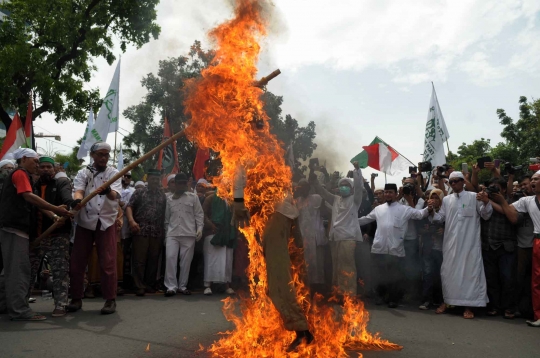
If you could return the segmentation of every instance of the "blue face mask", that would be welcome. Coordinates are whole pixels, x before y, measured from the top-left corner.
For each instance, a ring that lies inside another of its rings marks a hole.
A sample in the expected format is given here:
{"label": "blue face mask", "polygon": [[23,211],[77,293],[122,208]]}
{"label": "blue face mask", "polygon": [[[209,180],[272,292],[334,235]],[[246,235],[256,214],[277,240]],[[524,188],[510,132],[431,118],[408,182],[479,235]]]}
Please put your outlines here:
{"label": "blue face mask", "polygon": [[346,197],[350,195],[351,195],[351,188],[348,186],[340,186],[339,189],[340,194],[342,197]]}

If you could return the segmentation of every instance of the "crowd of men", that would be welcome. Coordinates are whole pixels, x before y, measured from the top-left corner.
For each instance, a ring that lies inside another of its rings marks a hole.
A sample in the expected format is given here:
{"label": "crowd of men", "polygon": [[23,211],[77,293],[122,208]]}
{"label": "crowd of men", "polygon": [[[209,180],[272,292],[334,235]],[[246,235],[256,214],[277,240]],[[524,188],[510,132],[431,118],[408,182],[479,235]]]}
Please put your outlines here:
{"label": "crowd of men", "polygon": [[[480,168],[474,165],[470,173],[457,172],[450,167],[436,169],[428,176],[412,172],[400,185],[388,184],[382,189],[364,179],[358,163],[345,178],[329,174],[324,167],[310,166],[309,177],[293,184],[293,198],[287,198],[276,207],[263,236],[268,273],[269,293],[287,328],[296,331],[299,339],[313,340],[289,282],[290,262],[287,250],[289,236],[294,233],[303,249],[306,267],[306,281],[313,292],[328,293],[333,286],[342,294],[374,296],[376,302],[395,309],[404,298],[419,301],[422,311],[434,306],[438,315],[462,306],[464,319],[474,318],[477,307],[485,307],[488,316],[524,317],[531,326],[540,326],[540,202],[540,173],[524,175],[516,181],[512,173],[505,179],[493,163],[484,163],[492,177],[487,183],[479,183]],[[139,181],[132,185],[130,172],[105,188],[104,184],[119,172],[109,164],[111,146],[99,141],[91,149],[92,164],[78,172],[72,183],[51,158],[38,155],[30,149],[19,149],[14,154],[15,161],[0,161],[3,180],[0,204],[0,272],[0,313],[7,313],[12,320],[41,321],[47,317],[32,311],[29,304],[36,282],[52,289],[54,300],[53,317],[60,317],[83,308],[83,298],[95,298],[97,287],[105,301],[101,314],[116,312],[116,297],[128,287],[138,296],[163,291],[167,298],[176,294],[190,295],[190,271],[202,269],[204,294],[211,295],[213,284],[222,283],[227,294],[233,294],[233,266],[245,267],[247,258],[246,243],[234,223],[250,217],[243,203],[243,193],[234,193],[234,203],[229,203],[220,198],[210,183],[201,178],[193,188],[191,178],[182,173],[162,179],[160,170],[148,170],[145,182]],[[193,261],[197,246],[202,250],[202,259]],[[52,232],[42,235],[55,222],[61,223]],[[93,193],[97,194],[87,202],[82,199]]]}

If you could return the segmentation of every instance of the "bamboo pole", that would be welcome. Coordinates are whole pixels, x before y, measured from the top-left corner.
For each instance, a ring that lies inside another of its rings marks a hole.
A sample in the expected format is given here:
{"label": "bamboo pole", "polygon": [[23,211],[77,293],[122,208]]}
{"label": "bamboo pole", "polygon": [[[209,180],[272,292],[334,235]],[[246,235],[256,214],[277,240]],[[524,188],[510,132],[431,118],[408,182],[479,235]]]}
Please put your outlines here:
{"label": "bamboo pole", "polygon": [[[125,167],[100,187],[100,189],[104,189],[108,187],[114,183],[114,182],[123,177],[124,174],[136,167],[143,162],[147,160],[152,156],[181,137],[185,135],[185,131],[180,131],[135,161],[131,163]],[[62,223],[66,221],[66,217],[63,217],[54,223],[44,232],[32,243],[32,247],[36,247],[42,239],[51,233]],[[87,196],[82,199],[81,204],[84,205],[94,198],[97,194],[97,190],[91,193]],[[70,212],[75,215],[79,211],[72,209]]]}

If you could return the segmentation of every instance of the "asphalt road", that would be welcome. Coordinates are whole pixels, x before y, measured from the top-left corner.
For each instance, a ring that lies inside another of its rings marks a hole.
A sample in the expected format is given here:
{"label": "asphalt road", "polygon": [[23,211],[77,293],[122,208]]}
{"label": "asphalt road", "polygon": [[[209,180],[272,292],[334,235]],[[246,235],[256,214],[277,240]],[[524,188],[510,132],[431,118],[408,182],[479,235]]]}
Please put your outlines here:
{"label": "asphalt road", "polygon": [[[118,310],[116,314],[105,316],[98,314],[104,302],[100,299],[84,300],[83,310],[60,318],[50,318],[46,321],[33,323],[11,322],[7,315],[0,316],[0,357],[95,357],[100,358],[117,357],[193,357],[206,355],[197,352],[199,344],[208,345],[218,338],[217,333],[233,327],[222,316],[220,299],[225,295],[205,296],[199,293],[191,296],[177,296],[168,299],[160,295],[147,296],[142,298],[128,295],[118,299]],[[381,332],[382,337],[404,346],[403,350],[398,352],[362,351],[366,358],[379,357],[385,358],[402,357],[491,357],[540,357],[540,329],[527,327],[522,319],[512,321],[496,318],[480,316],[472,320],[465,320],[458,314],[437,315],[433,311],[420,311],[415,307],[407,305],[394,309],[367,304],[371,315],[370,330]],[[51,301],[41,301],[38,297],[38,302],[31,305],[34,310],[49,315],[53,308]]]}

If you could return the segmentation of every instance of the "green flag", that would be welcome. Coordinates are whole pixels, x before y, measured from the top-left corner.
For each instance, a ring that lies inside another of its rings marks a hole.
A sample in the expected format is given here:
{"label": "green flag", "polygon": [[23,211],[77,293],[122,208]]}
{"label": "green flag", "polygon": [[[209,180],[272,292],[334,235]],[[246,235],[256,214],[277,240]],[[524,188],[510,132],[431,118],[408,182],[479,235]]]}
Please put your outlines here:
{"label": "green flag", "polygon": [[[360,168],[366,168],[368,165],[368,156],[367,152],[364,150],[349,161],[352,163],[356,161],[358,162]],[[389,145],[381,139],[377,135],[372,142],[369,144],[371,145],[379,143],[383,143],[387,146]]]}

